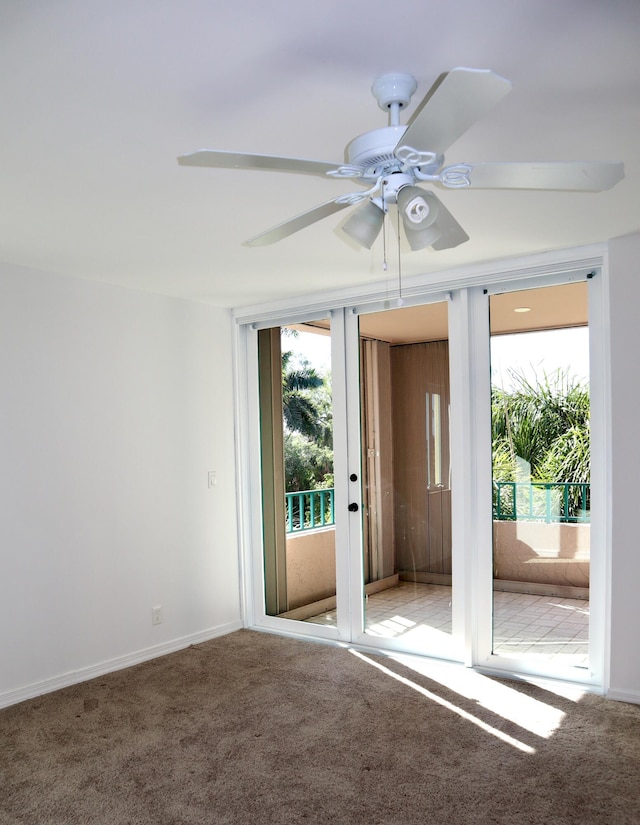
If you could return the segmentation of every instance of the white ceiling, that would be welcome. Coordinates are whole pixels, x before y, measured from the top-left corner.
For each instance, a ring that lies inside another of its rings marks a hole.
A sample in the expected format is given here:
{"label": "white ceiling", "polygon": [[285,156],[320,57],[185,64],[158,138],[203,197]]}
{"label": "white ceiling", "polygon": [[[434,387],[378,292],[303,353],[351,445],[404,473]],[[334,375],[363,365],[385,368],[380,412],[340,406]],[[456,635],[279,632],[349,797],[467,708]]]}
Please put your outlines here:
{"label": "white ceiling", "polygon": [[[344,214],[333,216],[271,247],[243,248],[242,240],[353,187],[349,182],[273,173],[178,167],[176,156],[205,147],[342,162],[344,145],[356,135],[387,123],[369,90],[375,77],[388,70],[412,72],[420,83],[408,115],[440,73],[456,66],[490,68],[512,81],[513,91],[451,147],[446,161],[581,160],[624,160],[627,177],[608,193],[444,191],[438,194],[472,239],[454,250],[407,253],[402,257],[402,275],[414,275],[469,263],[595,242],[640,230],[640,2],[636,0],[453,0],[448,3],[407,0],[327,0],[313,4],[296,0],[101,0],[3,0],[0,11],[0,261],[232,306],[383,279],[381,240],[370,250],[355,251],[334,233]],[[387,278],[398,270],[392,255]]]}

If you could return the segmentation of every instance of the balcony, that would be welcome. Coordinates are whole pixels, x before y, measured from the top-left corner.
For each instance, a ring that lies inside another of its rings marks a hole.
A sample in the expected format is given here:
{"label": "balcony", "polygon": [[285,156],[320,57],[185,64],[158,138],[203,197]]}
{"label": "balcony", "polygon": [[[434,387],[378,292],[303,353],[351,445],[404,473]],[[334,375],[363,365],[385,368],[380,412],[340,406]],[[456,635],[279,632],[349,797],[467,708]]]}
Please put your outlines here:
{"label": "balcony", "polygon": [[[584,636],[588,620],[589,556],[589,484],[501,483],[494,484],[494,581],[496,618],[504,613],[502,632],[495,642],[505,650],[521,651],[545,646],[540,639],[530,639],[530,614],[548,613],[546,622],[554,611],[569,622],[559,620],[552,634],[545,633],[547,647],[560,655],[560,648],[586,656]],[[334,490],[327,489],[292,493],[286,495],[288,617],[331,623],[335,599]],[[427,582],[417,571],[398,571],[394,577],[367,585],[369,609],[382,610],[381,621],[385,621],[383,603],[388,599],[407,599],[412,605],[403,607],[401,614],[405,622],[412,622],[418,614],[429,620],[429,605],[442,599],[450,601],[450,583],[443,580]],[[368,615],[372,623],[378,624],[375,612]]]}
{"label": "balcony", "polygon": [[[549,523],[587,524],[590,520],[590,485],[585,483],[567,482],[521,482],[499,481],[493,483],[493,516],[495,521],[527,521]],[[334,488],[327,488],[287,493],[285,497],[286,507],[286,534],[296,533],[334,525]]]}
{"label": "balcony", "polygon": [[[495,591],[493,603],[493,651],[495,655],[555,662],[580,667],[588,666],[588,640],[589,602],[585,600],[523,593]],[[365,633],[373,637],[398,638],[425,628],[444,634],[451,634],[451,587],[413,582],[399,582],[396,586],[368,596],[365,604],[366,626]],[[337,618],[335,606],[305,619],[312,623],[335,626]]]}

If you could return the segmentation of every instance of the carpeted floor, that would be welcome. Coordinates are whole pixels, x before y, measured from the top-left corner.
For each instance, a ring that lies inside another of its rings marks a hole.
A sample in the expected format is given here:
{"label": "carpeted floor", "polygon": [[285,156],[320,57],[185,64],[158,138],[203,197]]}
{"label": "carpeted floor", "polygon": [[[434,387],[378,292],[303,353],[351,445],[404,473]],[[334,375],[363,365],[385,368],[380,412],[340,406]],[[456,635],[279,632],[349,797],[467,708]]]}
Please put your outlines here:
{"label": "carpeted floor", "polygon": [[[0,824],[7,825],[196,825],[314,823],[361,825],[472,825],[482,823],[565,825],[638,825],[640,821],[640,707],[612,702],[591,694],[575,701],[539,687],[469,675],[497,692],[499,705],[508,695],[531,712],[521,724],[499,709],[384,657],[358,656],[344,649],[248,631],[240,632],[0,711]],[[537,716],[561,720],[555,730],[536,731]]]}

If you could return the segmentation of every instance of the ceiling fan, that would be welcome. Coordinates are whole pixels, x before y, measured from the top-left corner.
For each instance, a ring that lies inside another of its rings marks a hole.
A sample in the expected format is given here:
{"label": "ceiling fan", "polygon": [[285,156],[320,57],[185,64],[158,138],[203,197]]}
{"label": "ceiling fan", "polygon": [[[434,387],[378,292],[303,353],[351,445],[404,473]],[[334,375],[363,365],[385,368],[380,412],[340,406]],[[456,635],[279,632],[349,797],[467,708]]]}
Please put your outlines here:
{"label": "ceiling fan", "polygon": [[426,191],[419,184],[425,183],[452,189],[532,189],[602,191],[612,187],[624,177],[622,162],[567,162],[461,163],[445,166],[444,153],[467,129],[510,91],[512,83],[489,70],[456,68],[440,75],[405,125],[400,125],[400,110],[406,107],[417,87],[414,77],[405,73],[384,74],[373,83],[372,92],[380,107],[388,113],[388,125],[365,133],[355,138],[345,148],[345,163],[340,163],[216,150],[203,150],[179,156],[180,165],[276,171],[352,180],[366,190],[339,195],[243,242],[247,247],[272,244],[340,210],[358,205],[341,229],[359,245],[370,249],[381,229],[389,206],[396,203],[409,245],[413,251],[431,246],[435,250],[452,248],[468,240],[469,236],[432,191]]}

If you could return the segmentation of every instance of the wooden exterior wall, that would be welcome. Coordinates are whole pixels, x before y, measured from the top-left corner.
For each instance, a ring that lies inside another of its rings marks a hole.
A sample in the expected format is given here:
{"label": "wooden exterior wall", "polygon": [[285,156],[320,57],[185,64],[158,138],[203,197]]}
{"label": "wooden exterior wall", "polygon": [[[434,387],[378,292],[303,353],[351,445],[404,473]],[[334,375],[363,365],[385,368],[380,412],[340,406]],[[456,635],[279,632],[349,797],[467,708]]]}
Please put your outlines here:
{"label": "wooden exterior wall", "polygon": [[[451,576],[451,508],[449,440],[449,375],[448,342],[442,341],[391,347],[391,380],[393,455],[394,529],[395,566],[400,573]],[[436,444],[433,410],[434,398],[440,414],[440,440]]]}
{"label": "wooden exterior wall", "polygon": [[391,383],[391,366],[390,347],[388,343],[375,340],[364,340],[361,346],[361,377],[363,503],[364,511],[364,571],[366,584],[395,574],[394,531],[394,497]]}

